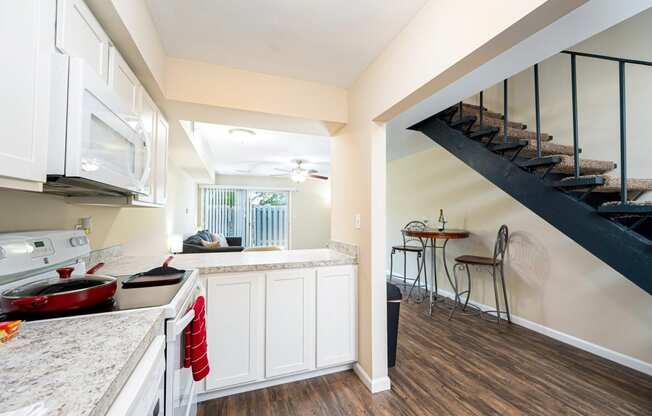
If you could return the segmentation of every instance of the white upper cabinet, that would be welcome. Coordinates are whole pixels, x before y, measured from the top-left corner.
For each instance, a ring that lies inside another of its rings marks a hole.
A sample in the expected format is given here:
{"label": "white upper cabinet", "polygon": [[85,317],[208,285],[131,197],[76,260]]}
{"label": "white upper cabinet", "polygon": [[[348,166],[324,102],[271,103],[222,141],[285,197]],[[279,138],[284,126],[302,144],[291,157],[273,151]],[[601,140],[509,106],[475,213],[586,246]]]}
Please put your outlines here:
{"label": "white upper cabinet", "polygon": [[355,361],[357,354],[357,285],[356,268],[352,266],[336,266],[338,267],[317,268],[317,286],[316,290],[317,308],[317,348],[317,367],[321,368]]}
{"label": "white upper cabinet", "polygon": [[315,269],[296,269],[268,272],[266,278],[266,359],[265,376],[268,378],[315,369]]}
{"label": "white upper cabinet", "polygon": [[86,5],[83,0],[57,0],[57,15],[56,46],[64,54],[83,59],[96,71],[101,78],[108,82],[108,64],[110,40],[107,35]]}
{"label": "white upper cabinet", "polygon": [[109,70],[108,79],[109,87],[113,89],[123,101],[127,107],[131,110],[134,115],[138,115],[139,111],[139,102],[140,84],[136,76],[114,46],[109,47]]}
{"label": "white upper cabinet", "polygon": [[164,205],[167,200],[167,179],[168,157],[169,129],[169,125],[160,112],[157,113],[156,132],[156,152],[155,173],[155,204]]}
{"label": "white upper cabinet", "polygon": [[208,390],[252,382],[263,378],[264,344],[264,322],[265,306],[264,291],[265,277],[264,273],[242,273],[244,274],[220,275],[207,276],[207,313],[206,317],[208,352],[211,370],[206,380],[206,386]]}
{"label": "white upper cabinet", "polygon": [[51,56],[53,52],[55,15],[54,2],[38,0],[0,0],[0,47],[4,57],[0,66],[0,148],[0,177],[39,182],[45,182],[47,153],[49,113]]}

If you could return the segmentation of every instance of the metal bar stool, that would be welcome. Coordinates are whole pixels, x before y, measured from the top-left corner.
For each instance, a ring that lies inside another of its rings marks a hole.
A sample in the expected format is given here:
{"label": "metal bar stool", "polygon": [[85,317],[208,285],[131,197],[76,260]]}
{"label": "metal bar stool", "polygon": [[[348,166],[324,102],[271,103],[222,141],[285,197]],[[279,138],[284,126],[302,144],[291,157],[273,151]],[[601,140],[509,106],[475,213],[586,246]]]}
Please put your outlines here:
{"label": "metal bar stool", "polygon": [[[495,313],[497,323],[500,324],[501,320],[501,314],[506,314],[507,320],[511,324],[511,318],[506,291],[504,273],[504,258],[508,243],[509,237],[508,226],[502,225],[499,230],[494,247],[493,257],[486,257],[471,255],[466,255],[460,256],[455,259],[455,265],[453,269],[454,281],[454,290],[456,295],[455,304],[449,315],[449,320],[451,319],[458,305],[461,304],[461,297],[466,294],[466,298],[462,307],[462,311],[466,311],[471,294],[471,276],[469,266],[490,267],[493,281],[494,292],[496,305],[496,310],[490,311],[484,311],[483,315],[490,313]],[[467,281],[467,290],[459,292],[459,281],[457,277],[457,270],[462,270],[466,269]],[[498,290],[498,271],[500,274],[500,278],[505,311],[501,311]]]}
{"label": "metal bar stool", "polygon": [[[426,229],[426,223],[419,221],[411,221],[405,225],[401,231],[402,234],[403,244],[401,245],[392,246],[392,249],[390,257],[390,276],[389,281],[392,282],[394,276],[393,272],[394,256],[397,252],[403,252],[403,288],[407,289],[407,253],[415,253],[417,254],[416,258],[418,271],[415,281],[420,283],[422,267],[422,263],[421,258],[424,253],[423,245],[416,239],[406,237],[405,232],[406,230],[417,229]],[[426,271],[424,269],[424,277],[427,290],[427,279],[425,276]]]}

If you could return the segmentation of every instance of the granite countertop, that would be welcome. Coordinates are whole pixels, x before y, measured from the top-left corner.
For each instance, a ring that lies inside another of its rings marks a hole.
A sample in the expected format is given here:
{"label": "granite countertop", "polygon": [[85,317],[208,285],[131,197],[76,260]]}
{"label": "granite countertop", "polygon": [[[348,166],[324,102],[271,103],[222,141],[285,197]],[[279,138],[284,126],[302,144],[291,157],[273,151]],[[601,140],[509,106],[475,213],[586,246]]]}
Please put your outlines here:
{"label": "granite countertop", "polygon": [[[170,265],[174,267],[185,269],[198,269],[201,274],[206,274],[230,272],[244,272],[253,271],[319,267],[357,264],[356,258],[331,249],[308,249],[301,250],[265,251],[186,254],[177,254]],[[123,275],[141,272],[161,265],[167,256],[165,253],[159,256],[123,256],[107,262],[105,266],[101,269],[101,273],[113,275]]]}
{"label": "granite countertop", "polygon": [[105,415],[153,339],[162,331],[162,311],[157,309],[144,310],[41,321],[27,322],[23,324],[18,335],[0,348],[0,356],[2,360],[2,374],[0,378],[0,414],[39,403],[47,410],[46,415],[72,415],[77,416],[94,415]]}

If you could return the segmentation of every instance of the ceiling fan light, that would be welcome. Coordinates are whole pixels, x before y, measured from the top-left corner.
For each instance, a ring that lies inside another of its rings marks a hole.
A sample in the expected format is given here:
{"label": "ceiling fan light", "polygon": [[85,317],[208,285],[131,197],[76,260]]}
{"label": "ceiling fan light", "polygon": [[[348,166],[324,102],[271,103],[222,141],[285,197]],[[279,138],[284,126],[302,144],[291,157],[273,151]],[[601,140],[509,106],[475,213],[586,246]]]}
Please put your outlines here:
{"label": "ceiling fan light", "polygon": [[304,182],[307,178],[308,175],[306,170],[300,169],[293,169],[290,173],[290,178],[293,182],[300,183]]}

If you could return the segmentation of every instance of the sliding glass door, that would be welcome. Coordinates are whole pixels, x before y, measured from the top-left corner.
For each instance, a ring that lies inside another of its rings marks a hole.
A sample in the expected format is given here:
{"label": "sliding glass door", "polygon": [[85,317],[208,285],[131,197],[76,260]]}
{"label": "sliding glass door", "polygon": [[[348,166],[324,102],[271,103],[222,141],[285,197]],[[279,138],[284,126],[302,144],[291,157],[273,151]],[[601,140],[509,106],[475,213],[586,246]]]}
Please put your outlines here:
{"label": "sliding glass door", "polygon": [[290,192],[283,190],[268,190],[262,189],[215,186],[206,186],[201,188],[200,197],[200,210],[204,227],[214,233],[221,233],[227,236],[242,237],[244,247],[275,246],[289,248],[290,196]]}

